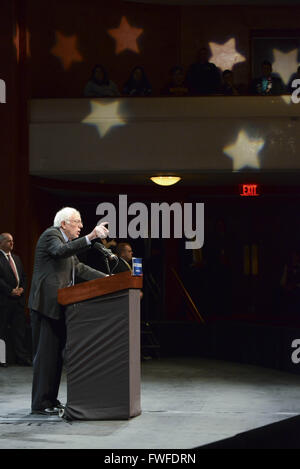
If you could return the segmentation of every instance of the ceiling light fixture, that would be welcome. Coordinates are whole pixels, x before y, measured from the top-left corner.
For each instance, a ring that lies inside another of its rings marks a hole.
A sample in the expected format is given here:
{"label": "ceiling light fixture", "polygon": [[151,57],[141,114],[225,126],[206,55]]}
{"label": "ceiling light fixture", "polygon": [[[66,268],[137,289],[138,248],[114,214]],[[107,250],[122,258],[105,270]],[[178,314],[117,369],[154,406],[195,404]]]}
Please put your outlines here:
{"label": "ceiling light fixture", "polygon": [[174,184],[180,181],[181,179],[181,177],[169,176],[157,176],[155,177],[151,177],[150,179],[156,184],[164,186],[169,186]]}

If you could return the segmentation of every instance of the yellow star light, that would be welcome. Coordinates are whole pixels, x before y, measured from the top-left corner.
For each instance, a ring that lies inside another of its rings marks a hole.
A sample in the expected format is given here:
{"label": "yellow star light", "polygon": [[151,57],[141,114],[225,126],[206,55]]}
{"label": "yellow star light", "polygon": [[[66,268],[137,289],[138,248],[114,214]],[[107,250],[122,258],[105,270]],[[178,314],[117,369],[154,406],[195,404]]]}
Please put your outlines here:
{"label": "yellow star light", "polygon": [[250,139],[245,131],[241,130],[238,135],[237,139],[234,144],[228,145],[223,150],[225,154],[233,160],[233,170],[238,171],[246,166],[259,169],[260,167],[260,163],[258,153],[263,147],[265,142],[262,138],[258,139]]}
{"label": "yellow star light", "polygon": [[277,49],[273,49],[274,61],[272,65],[273,71],[279,74],[285,84],[288,84],[289,80],[293,73],[297,72],[298,62],[298,49],[295,49],[287,53],[281,51]]}
{"label": "yellow star light", "polygon": [[58,31],[56,31],[56,42],[55,46],[51,49],[51,53],[60,59],[63,65],[63,68],[66,70],[70,68],[73,62],[83,62],[83,57],[79,52],[77,48],[77,39],[76,35],[68,36],[64,35]]}
{"label": "yellow star light", "polygon": [[108,34],[115,39],[116,43],[116,54],[118,54],[125,50],[130,50],[136,53],[140,52],[137,42],[138,37],[143,33],[143,29],[130,26],[125,16],[123,16],[120,24],[118,28],[108,30]]}
{"label": "yellow star light", "polygon": [[93,99],[90,101],[91,107],[91,113],[81,121],[86,124],[92,125],[97,128],[99,134],[102,139],[110,130],[112,128],[123,125],[125,124],[121,118],[120,119],[119,110],[120,101],[113,98],[104,98],[105,104],[99,99]]}
{"label": "yellow star light", "polygon": [[209,60],[213,63],[223,71],[227,69],[232,70],[233,66],[238,63],[242,62],[246,60],[246,58],[236,51],[236,42],[234,37],[223,44],[219,44],[212,42],[208,43],[212,52],[212,56]]}

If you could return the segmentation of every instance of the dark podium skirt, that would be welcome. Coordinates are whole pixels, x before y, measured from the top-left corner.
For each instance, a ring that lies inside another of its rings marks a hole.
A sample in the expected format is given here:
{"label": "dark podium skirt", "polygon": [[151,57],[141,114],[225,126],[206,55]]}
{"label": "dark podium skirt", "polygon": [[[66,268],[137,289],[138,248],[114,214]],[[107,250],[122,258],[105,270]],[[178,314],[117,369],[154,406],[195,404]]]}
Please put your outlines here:
{"label": "dark podium skirt", "polygon": [[140,399],[140,290],[130,289],[67,306],[65,310],[67,333],[67,339],[65,353],[65,359],[67,379],[67,402],[64,415],[67,420],[96,420],[127,419],[141,414]]}

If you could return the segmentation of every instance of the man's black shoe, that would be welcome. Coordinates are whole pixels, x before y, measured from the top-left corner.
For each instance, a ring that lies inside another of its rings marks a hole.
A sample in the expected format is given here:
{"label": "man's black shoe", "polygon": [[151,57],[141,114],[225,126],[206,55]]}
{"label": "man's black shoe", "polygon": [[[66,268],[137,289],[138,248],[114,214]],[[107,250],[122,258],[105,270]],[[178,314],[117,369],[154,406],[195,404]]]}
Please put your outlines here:
{"label": "man's black shoe", "polygon": [[53,403],[53,407],[57,408],[58,409],[63,409],[66,407],[58,400],[57,399],[55,403]]}
{"label": "man's black shoe", "polygon": [[59,410],[59,417],[63,419],[63,420],[68,422],[73,420],[72,419],[72,418],[67,415],[65,409],[66,408],[63,408]]}
{"label": "man's black shoe", "polygon": [[0,368],[1,367],[7,368],[8,367],[7,363],[5,363],[1,362],[0,364]]}
{"label": "man's black shoe", "polygon": [[30,413],[35,414],[46,415],[51,416],[60,414],[59,413],[59,409],[56,407],[51,407],[49,408],[42,409],[36,410],[32,410],[32,412]]}

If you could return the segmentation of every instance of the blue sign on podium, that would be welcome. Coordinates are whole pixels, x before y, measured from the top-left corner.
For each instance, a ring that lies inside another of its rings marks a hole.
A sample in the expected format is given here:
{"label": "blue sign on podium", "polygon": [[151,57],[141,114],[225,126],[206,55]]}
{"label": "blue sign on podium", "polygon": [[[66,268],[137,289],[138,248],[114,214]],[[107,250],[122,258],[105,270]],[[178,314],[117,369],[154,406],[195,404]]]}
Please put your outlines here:
{"label": "blue sign on podium", "polygon": [[143,275],[142,268],[142,258],[137,258],[133,257],[132,260],[132,275],[137,276],[141,276]]}

